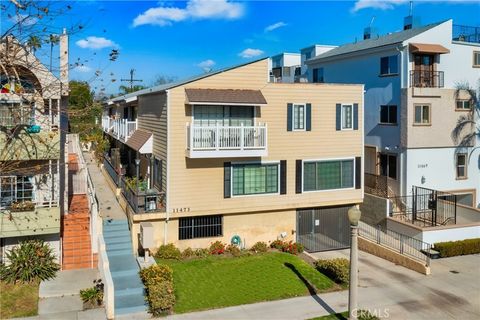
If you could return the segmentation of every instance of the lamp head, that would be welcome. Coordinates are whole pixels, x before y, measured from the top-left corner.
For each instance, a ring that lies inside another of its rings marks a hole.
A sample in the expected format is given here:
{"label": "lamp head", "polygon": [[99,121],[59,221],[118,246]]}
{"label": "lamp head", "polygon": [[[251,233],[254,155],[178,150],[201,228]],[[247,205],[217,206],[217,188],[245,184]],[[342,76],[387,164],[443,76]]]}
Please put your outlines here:
{"label": "lamp head", "polygon": [[361,216],[361,211],[359,210],[357,205],[353,205],[348,211],[348,217],[349,221],[352,226],[357,226]]}
{"label": "lamp head", "polygon": [[135,164],[138,166],[140,163],[140,159],[135,159]]}

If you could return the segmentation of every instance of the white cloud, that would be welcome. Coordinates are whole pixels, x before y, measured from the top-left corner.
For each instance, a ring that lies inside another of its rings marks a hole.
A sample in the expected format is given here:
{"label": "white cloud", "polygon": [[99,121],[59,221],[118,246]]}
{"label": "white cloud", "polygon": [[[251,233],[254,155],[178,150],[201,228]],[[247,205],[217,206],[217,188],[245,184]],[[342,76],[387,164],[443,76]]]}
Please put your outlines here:
{"label": "white cloud", "polygon": [[161,7],[151,8],[136,17],[133,22],[133,26],[136,27],[142,25],[154,25],[161,26],[170,25],[174,22],[183,21],[189,19],[236,19],[242,17],[244,12],[244,4],[233,2],[226,0],[219,0],[215,1],[209,0],[189,0],[185,8],[159,6]]}
{"label": "white cloud", "polygon": [[76,45],[82,48],[97,49],[101,49],[111,47],[119,47],[116,43],[111,40],[101,37],[90,36],[85,39],[77,40]]}
{"label": "white cloud", "polygon": [[257,49],[248,48],[239,53],[239,56],[245,58],[251,58],[259,56],[263,54],[264,52],[263,50]]}
{"label": "white cloud", "polygon": [[210,71],[215,64],[216,64],[216,62],[210,59],[208,59],[203,61],[196,65],[201,68],[206,72]]}
{"label": "white cloud", "polygon": [[24,26],[28,26],[36,24],[38,22],[38,18],[35,17],[22,14],[17,14],[14,16],[10,17],[10,21],[15,24],[19,23],[20,24]]}
{"label": "white cloud", "polygon": [[382,1],[376,0],[357,0],[353,8],[351,10],[352,12],[356,12],[360,10],[369,8],[383,10],[389,10],[394,9],[395,6],[404,4],[408,2],[408,0],[386,0]]}
{"label": "white cloud", "polygon": [[74,68],[74,70],[80,73],[88,73],[92,71],[93,70],[89,67],[85,65],[79,65]]}
{"label": "white cloud", "polygon": [[276,23],[275,23],[268,26],[264,29],[264,32],[270,32],[276,29],[287,26],[287,24],[281,21]]}

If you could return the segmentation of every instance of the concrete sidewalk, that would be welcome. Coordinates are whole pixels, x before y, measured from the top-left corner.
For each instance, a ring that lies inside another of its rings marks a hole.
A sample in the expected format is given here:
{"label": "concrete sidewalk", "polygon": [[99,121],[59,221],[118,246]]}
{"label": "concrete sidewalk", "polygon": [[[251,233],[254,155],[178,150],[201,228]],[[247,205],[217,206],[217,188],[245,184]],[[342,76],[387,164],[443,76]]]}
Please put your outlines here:
{"label": "concrete sidewalk", "polygon": [[[432,275],[426,276],[393,264],[389,262],[364,252],[360,252],[359,281],[359,308],[366,309],[382,318],[395,319],[480,319],[480,255],[473,255],[436,260],[432,260]],[[342,312],[348,310],[348,291],[343,291],[310,296],[205,311],[171,316],[166,318],[170,319],[308,319],[336,312]],[[348,250],[342,251],[315,254],[316,258],[330,258],[348,255]]]}
{"label": "concrete sidewalk", "polygon": [[126,215],[124,211],[120,206],[117,200],[116,196],[110,187],[107,183],[103,174],[99,166],[91,153],[85,152],[83,154],[94,185],[96,194],[99,204],[100,215],[104,219],[126,219]]}

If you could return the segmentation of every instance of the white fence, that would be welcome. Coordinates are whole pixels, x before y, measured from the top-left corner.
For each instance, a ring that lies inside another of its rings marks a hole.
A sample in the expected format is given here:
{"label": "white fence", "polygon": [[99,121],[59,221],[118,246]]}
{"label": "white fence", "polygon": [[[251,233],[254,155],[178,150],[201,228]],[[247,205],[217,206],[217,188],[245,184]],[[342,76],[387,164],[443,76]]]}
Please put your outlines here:
{"label": "white fence", "polygon": [[114,319],[114,285],[109,266],[109,261],[107,256],[105,243],[102,234],[99,234],[98,239],[98,250],[99,248],[98,257],[98,267],[102,281],[104,284],[104,301],[106,313],[108,319]]}
{"label": "white fence", "polygon": [[102,116],[102,128],[104,132],[110,133],[114,136],[120,140],[125,141],[129,139],[133,133],[137,128],[137,120],[132,121],[125,119],[113,119],[107,116]]}
{"label": "white fence", "polygon": [[222,126],[208,127],[192,126],[187,123],[187,143],[188,149],[195,150],[233,150],[256,149],[266,149],[267,145],[267,126]]}

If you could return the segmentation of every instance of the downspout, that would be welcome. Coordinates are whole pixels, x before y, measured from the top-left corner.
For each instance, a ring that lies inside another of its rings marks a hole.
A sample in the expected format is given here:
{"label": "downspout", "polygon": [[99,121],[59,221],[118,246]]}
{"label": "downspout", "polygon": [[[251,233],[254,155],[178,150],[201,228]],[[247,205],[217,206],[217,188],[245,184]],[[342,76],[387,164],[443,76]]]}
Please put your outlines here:
{"label": "downspout", "polygon": [[169,90],[166,90],[166,103],[167,127],[167,154],[166,175],[166,186],[165,195],[166,203],[165,207],[166,211],[166,218],[164,226],[164,243],[166,246],[168,237],[168,227],[170,206],[169,195],[170,194],[169,190],[170,172],[169,168],[170,162],[170,155],[171,157],[170,150],[170,116],[169,111],[170,103]]}

